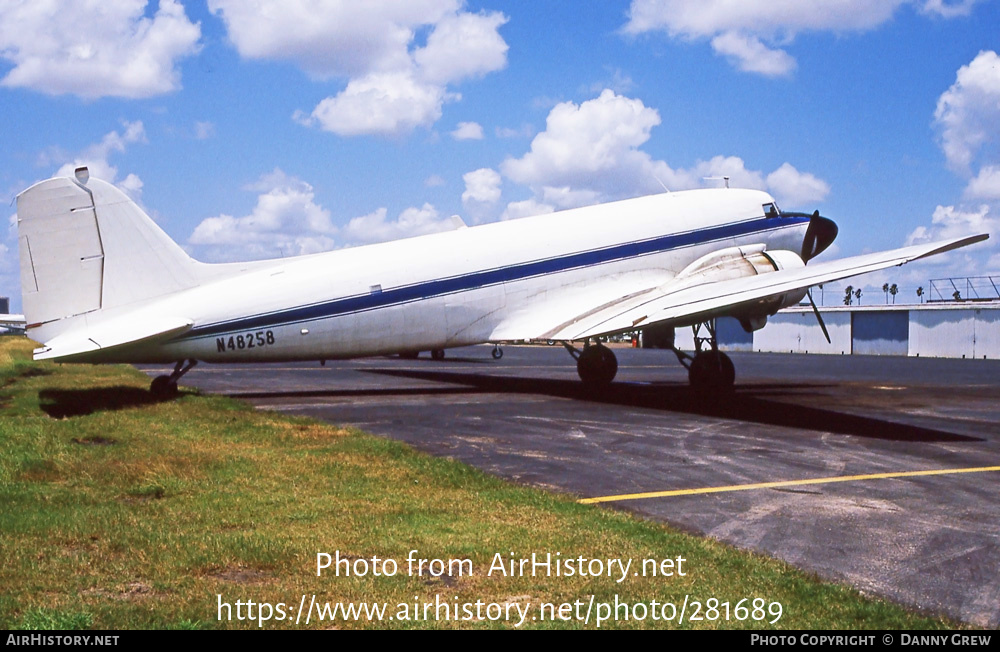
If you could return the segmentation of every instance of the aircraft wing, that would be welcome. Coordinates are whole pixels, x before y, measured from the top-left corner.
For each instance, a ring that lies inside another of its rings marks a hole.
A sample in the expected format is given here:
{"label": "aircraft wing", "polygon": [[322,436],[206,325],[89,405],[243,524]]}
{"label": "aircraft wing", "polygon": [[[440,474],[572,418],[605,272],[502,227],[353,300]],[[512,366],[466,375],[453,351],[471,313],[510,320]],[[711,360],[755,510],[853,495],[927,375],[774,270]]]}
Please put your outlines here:
{"label": "aircraft wing", "polygon": [[[739,313],[765,299],[817,285],[903,264],[915,260],[966,246],[987,239],[988,235],[983,234],[852,257],[768,273],[694,285],[668,283],[653,289],[621,295],[618,300],[607,302],[573,316],[565,314],[536,315],[532,321],[535,332],[523,332],[511,338],[517,327],[501,329],[507,335],[504,339],[575,340],[638,329],[660,322],[674,322],[680,325],[692,324],[715,317]],[[548,327],[540,330],[536,326],[547,319]]]}

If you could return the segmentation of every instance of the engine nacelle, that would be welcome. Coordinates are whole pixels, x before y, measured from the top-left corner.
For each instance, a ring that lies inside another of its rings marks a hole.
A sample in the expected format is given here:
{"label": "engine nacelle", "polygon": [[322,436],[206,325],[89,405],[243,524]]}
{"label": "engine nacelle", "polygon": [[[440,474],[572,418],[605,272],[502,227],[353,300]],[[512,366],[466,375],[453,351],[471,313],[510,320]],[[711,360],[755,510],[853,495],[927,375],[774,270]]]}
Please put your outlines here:
{"label": "engine nacelle", "polygon": [[[783,250],[766,251],[765,244],[724,249],[707,255],[695,261],[677,275],[671,285],[671,289],[688,287],[804,267],[805,263],[799,255],[791,251]],[[736,315],[745,330],[749,332],[763,328],[768,318],[782,308],[796,305],[806,296],[807,290],[803,289],[766,297],[748,305]]]}
{"label": "engine nacelle", "polygon": [[[795,269],[805,267],[805,263],[799,255],[791,251],[783,250],[775,250],[765,254],[774,264],[774,269],[768,271],[778,271],[786,269]],[[774,302],[778,305],[768,314],[772,315],[782,308],[793,306],[798,304],[806,295],[808,290],[804,288],[768,298],[766,301],[770,302]]]}

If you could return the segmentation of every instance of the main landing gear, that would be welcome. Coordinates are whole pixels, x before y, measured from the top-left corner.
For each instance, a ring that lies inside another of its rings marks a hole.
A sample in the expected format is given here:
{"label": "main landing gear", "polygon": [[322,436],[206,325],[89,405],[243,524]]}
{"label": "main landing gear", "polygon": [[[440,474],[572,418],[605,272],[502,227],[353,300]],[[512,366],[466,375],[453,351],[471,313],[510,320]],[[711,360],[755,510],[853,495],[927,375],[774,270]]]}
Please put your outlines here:
{"label": "main landing gear", "polygon": [[[680,362],[688,371],[690,385],[696,394],[710,398],[731,392],[735,382],[735,369],[730,357],[718,349],[715,319],[693,326],[695,349],[694,355],[679,350],[674,343],[673,328],[668,329],[664,346],[674,352]],[[592,343],[588,340],[581,351],[568,342],[561,342],[577,362],[577,372],[586,386],[603,387],[609,385],[616,376],[618,365],[614,353],[601,343]]]}
{"label": "main landing gear", "polygon": [[189,371],[197,364],[197,360],[190,359],[186,361],[182,360],[177,362],[173,371],[169,376],[165,375],[156,377],[152,382],[150,387],[150,391],[153,396],[157,398],[164,399],[175,397],[178,393],[178,388],[177,383],[180,378]]}
{"label": "main landing gear", "polygon": [[593,387],[601,387],[609,385],[617,374],[618,365],[614,353],[607,347],[599,343],[592,344],[588,339],[582,350],[575,349],[569,342],[563,342],[564,346],[577,361],[577,371],[585,385]]}
{"label": "main landing gear", "polygon": [[[693,390],[699,394],[712,395],[721,392],[728,392],[732,390],[735,382],[735,369],[730,357],[718,349],[715,320],[693,325],[695,354],[692,356],[676,348],[671,341],[671,348],[689,374],[689,382]],[[707,332],[707,336],[702,336],[702,329]]]}

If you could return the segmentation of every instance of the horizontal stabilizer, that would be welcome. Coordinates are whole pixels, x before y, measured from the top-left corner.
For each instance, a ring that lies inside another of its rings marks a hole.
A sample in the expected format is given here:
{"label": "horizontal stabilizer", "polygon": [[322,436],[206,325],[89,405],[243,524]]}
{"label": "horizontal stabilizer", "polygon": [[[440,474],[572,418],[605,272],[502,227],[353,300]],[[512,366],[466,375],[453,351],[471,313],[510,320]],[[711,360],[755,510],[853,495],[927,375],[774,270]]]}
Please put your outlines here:
{"label": "horizontal stabilizer", "polygon": [[190,319],[176,318],[161,318],[141,320],[125,317],[101,323],[93,327],[72,331],[47,342],[45,346],[34,351],[34,360],[58,359],[69,362],[86,362],[96,352],[160,342],[182,334],[191,328],[193,323]]}

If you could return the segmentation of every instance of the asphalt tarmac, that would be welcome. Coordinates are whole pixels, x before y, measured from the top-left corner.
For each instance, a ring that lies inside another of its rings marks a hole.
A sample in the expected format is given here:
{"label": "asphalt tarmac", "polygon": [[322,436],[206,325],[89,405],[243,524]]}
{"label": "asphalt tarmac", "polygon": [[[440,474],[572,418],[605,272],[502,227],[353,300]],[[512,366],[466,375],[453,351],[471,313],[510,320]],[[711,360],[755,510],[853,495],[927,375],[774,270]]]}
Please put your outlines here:
{"label": "asphalt tarmac", "polygon": [[989,628],[1000,624],[1000,361],[736,353],[737,392],[725,401],[705,401],[689,392],[685,372],[670,352],[616,348],[620,371],[614,384],[598,393],[587,391],[578,381],[573,360],[561,346],[508,347],[502,360],[492,360],[490,346],[451,350],[444,361],[379,358],[321,364],[200,365],[180,383],[246,400],[258,407],[345,424],[403,441],[431,454],[452,457],[508,479],[592,499],[781,559],[826,578],[851,584],[864,592]]}

